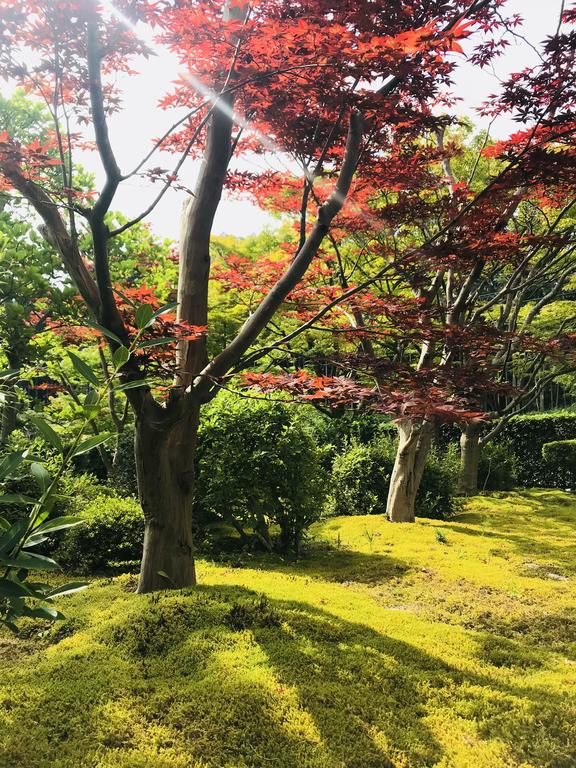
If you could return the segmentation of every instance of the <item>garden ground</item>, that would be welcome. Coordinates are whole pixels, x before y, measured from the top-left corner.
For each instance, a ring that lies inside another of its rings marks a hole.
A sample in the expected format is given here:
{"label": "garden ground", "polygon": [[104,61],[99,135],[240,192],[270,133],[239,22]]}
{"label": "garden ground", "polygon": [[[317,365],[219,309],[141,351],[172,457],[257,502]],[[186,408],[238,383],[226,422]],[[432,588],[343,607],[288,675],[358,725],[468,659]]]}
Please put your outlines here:
{"label": "garden ground", "polygon": [[377,516],[331,518],[315,526],[312,553],[296,565],[256,558],[225,564],[199,563],[200,587],[186,592],[135,596],[133,575],[98,581],[85,592],[60,601],[68,619],[38,633],[38,625],[26,625],[20,638],[0,634],[0,768],[286,768],[483,768],[574,767],[576,756],[576,496],[541,490],[481,497],[469,502],[464,512],[451,522],[421,520],[414,526],[393,526]]}

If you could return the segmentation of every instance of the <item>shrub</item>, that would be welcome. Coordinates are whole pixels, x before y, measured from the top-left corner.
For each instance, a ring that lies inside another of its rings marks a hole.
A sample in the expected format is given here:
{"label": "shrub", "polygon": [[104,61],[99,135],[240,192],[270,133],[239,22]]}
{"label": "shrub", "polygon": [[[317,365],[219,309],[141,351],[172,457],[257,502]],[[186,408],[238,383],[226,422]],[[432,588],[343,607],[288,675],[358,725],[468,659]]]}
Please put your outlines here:
{"label": "shrub", "polygon": [[[277,545],[284,552],[298,555],[305,530],[319,517],[325,498],[325,485],[321,462],[322,454],[311,436],[296,419],[294,410],[285,404],[251,400],[223,394],[206,409],[200,428],[198,443],[197,486],[195,523],[201,536],[211,524],[224,521],[233,526],[247,542],[250,530],[268,550]],[[272,533],[274,525],[278,525],[280,533],[277,541],[273,541]]]}
{"label": "shrub", "polygon": [[118,565],[118,563],[133,563],[141,558],[144,527],[144,520],[141,508],[136,499],[100,494],[92,499],[79,514],[86,524],[68,530],[55,550],[55,557],[66,570],[82,573],[102,571]]}
{"label": "shrub", "polygon": [[511,444],[507,441],[497,443],[489,442],[482,450],[478,475],[478,488],[483,491],[510,490],[517,485],[517,461]]}
{"label": "shrub", "polygon": [[[389,484],[395,458],[396,442],[388,438],[380,438],[367,445],[354,444],[345,452],[335,458],[331,479],[331,495],[328,505],[328,512],[335,515],[376,514],[385,514]],[[460,503],[454,497],[457,459],[453,450],[442,452],[432,450],[423,476],[416,500],[417,516],[441,519],[451,517],[457,509]]]}
{"label": "shrub", "polygon": [[576,439],[576,414],[567,410],[559,412],[521,415],[512,418],[503,431],[502,436],[512,447],[516,462],[518,484],[525,487],[565,487],[565,480],[557,464],[542,460],[542,449],[545,443]]}
{"label": "shrub", "polygon": [[394,462],[392,450],[382,441],[368,445],[356,443],[335,458],[332,470],[329,509],[330,513],[335,515],[384,514],[386,509],[386,502],[390,478]]}
{"label": "shrub", "polygon": [[576,477],[576,439],[569,440],[557,441],[546,443],[542,446],[542,455],[549,469],[558,473],[560,480],[564,488],[574,488]]}

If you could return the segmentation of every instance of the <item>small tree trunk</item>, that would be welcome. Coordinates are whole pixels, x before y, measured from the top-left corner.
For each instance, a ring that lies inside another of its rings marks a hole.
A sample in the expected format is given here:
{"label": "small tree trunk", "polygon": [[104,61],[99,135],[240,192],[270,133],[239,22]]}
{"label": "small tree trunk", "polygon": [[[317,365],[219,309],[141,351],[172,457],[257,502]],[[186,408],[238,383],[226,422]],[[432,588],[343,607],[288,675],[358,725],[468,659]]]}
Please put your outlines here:
{"label": "small tree trunk", "polygon": [[460,441],[461,454],[460,459],[460,468],[458,486],[458,494],[469,496],[473,496],[478,494],[478,477],[481,454],[480,436],[481,426],[477,424],[467,424],[462,430]]}
{"label": "small tree trunk", "polygon": [[167,429],[157,430],[140,417],[136,422],[135,447],[136,466],[139,495],[145,519],[145,534],[138,592],[143,593],[169,588],[178,588],[195,585],[196,581],[192,536],[192,517],[194,486],[194,464],[199,411],[196,406],[193,411]]}
{"label": "small tree trunk", "polygon": [[431,422],[403,419],[397,424],[400,438],[390,482],[387,504],[387,517],[392,522],[415,522],[415,502],[433,437],[434,427]]}
{"label": "small tree trunk", "polygon": [[0,441],[3,445],[15,430],[17,425],[18,399],[12,388],[5,393],[4,404],[2,411],[0,434]]}

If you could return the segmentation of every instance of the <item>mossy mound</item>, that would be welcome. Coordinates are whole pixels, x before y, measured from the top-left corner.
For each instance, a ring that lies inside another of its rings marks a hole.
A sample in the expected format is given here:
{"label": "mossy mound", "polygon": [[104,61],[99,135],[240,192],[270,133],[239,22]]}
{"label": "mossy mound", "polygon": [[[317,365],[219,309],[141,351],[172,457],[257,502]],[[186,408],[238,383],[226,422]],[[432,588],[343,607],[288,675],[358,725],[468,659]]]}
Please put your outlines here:
{"label": "mossy mound", "polygon": [[61,601],[68,620],[39,631],[37,625],[25,627],[22,638],[0,635],[0,768],[470,768],[570,768],[576,764],[576,607],[574,559],[576,500],[565,493],[540,491],[474,499],[458,521],[392,527],[378,517],[337,518],[316,526],[316,550],[295,565],[264,560],[233,568],[201,562],[199,587],[184,592],[136,596],[131,575],[97,582],[87,591]]}

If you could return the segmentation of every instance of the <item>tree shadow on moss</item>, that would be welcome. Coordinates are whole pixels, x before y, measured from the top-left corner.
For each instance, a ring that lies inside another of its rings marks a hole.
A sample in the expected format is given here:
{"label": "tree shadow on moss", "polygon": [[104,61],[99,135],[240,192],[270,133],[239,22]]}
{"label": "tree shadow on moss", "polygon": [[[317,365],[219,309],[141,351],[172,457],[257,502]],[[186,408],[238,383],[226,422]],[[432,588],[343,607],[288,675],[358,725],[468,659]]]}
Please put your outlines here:
{"label": "tree shadow on moss", "polygon": [[568,756],[568,709],[572,702],[539,688],[503,685],[494,678],[462,671],[404,641],[396,640],[365,625],[347,621],[301,601],[271,600],[243,587],[200,587],[189,593],[136,598],[125,613],[54,645],[48,658],[21,670],[8,694],[11,709],[4,722],[0,766],[50,767],[57,761],[62,768],[79,768],[97,763],[104,753],[117,768],[137,765],[158,768],[184,768],[197,760],[213,768],[244,765],[250,768],[386,768],[398,765],[424,768],[438,763],[444,751],[424,718],[444,710],[463,718],[486,738],[499,738],[520,761],[529,755],[536,765],[563,768],[575,763],[551,761],[562,748]]}
{"label": "tree shadow on moss", "polygon": [[358,582],[370,585],[382,583],[399,577],[410,571],[410,566],[402,560],[381,554],[368,554],[344,548],[335,547],[327,544],[323,545],[316,544],[300,559],[292,562],[271,556],[257,558],[249,565],[260,569],[309,577],[337,583]]}

